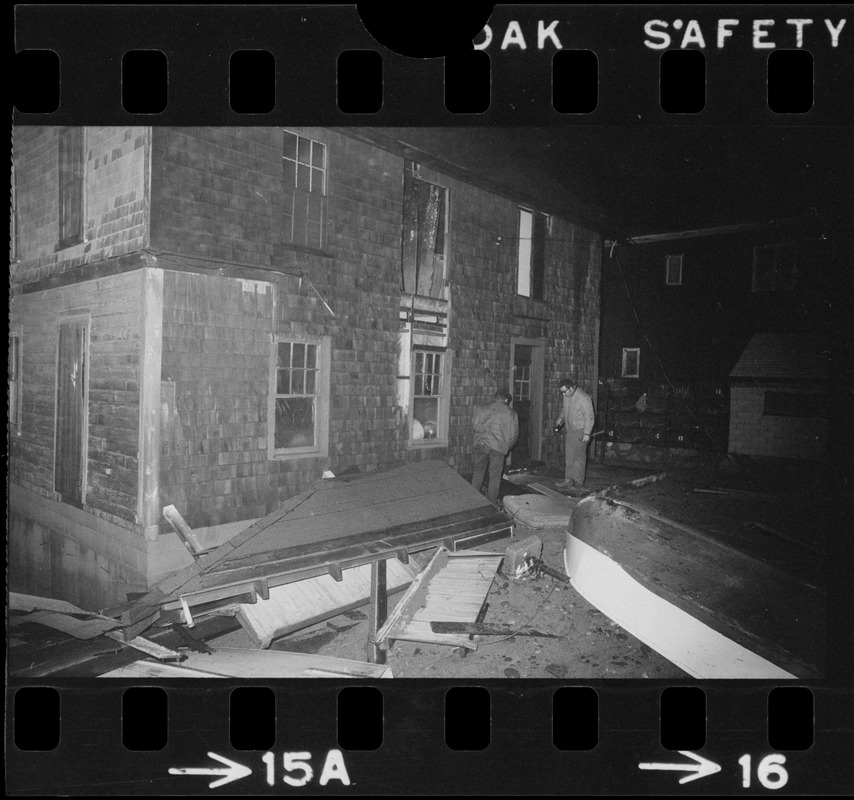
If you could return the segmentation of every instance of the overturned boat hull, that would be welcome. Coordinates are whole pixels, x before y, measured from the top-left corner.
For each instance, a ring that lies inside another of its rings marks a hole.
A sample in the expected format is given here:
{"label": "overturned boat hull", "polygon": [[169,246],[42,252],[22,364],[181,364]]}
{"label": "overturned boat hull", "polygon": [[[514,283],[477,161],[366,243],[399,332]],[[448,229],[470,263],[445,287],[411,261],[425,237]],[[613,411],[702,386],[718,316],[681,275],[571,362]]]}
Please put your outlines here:
{"label": "overturned boat hull", "polygon": [[826,596],[820,586],[803,577],[686,526],[668,525],[662,518],[645,514],[605,498],[589,497],[577,504],[566,539],[565,568],[575,589],[610,618],[693,677],[708,679],[815,679],[823,676]]}

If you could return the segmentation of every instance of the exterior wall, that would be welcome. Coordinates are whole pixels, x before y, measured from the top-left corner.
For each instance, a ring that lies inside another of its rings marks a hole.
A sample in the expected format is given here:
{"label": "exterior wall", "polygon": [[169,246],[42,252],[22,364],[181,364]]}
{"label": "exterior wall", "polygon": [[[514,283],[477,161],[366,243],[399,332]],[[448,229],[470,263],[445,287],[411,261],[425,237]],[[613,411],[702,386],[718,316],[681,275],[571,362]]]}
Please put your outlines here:
{"label": "exterior wall", "polygon": [[[161,368],[161,429],[160,506],[175,504],[193,529],[262,516],[277,504],[275,486],[270,487],[267,459],[267,404],[274,297],[273,284],[195,274],[166,271],[164,278],[163,345]],[[170,530],[164,521],[161,530]]]}
{"label": "exterior wall", "polygon": [[145,591],[149,584],[147,569],[147,544],[141,535],[107,519],[47,498],[13,483],[10,487],[9,502],[8,580],[10,591],[64,599],[86,609],[96,610],[123,602],[127,599],[127,593]]}
{"label": "exterior wall", "polygon": [[[152,246],[162,265],[194,269],[199,275],[166,270],[162,397],[174,396],[174,405],[163,418],[161,486],[162,504],[174,502],[193,528],[225,526],[262,516],[330,470],[370,470],[408,460],[442,457],[462,470],[469,468],[471,406],[510,384],[511,337],[542,339],[546,353],[545,426],[558,412],[557,382],[573,371],[590,390],[595,386],[601,239],[597,235],[556,219],[547,248],[546,301],[515,297],[518,203],[421,166],[421,178],[448,187],[450,208],[449,246],[451,393],[448,445],[411,447],[395,401],[401,285],[401,240],[404,157],[329,129],[294,129],[297,133],[327,144],[328,172],[326,243],[322,251],[283,244],[281,235],[282,179],[281,132],[277,129],[156,128],[153,135]],[[328,336],[331,341],[331,393],[327,456],[282,460],[268,457],[266,412],[271,341],[273,335]],[[221,269],[238,270],[253,266],[278,271],[246,273],[270,283],[271,290],[250,291],[239,279],[222,277]]]}
{"label": "exterior wall", "polygon": [[125,274],[12,297],[9,324],[21,332],[22,422],[19,434],[10,437],[9,481],[48,497],[53,497],[53,484],[58,324],[69,316],[89,319],[88,429],[85,510],[131,527],[136,522],[139,432],[139,365],[141,334],[141,270]]}
{"label": "exterior wall", "polygon": [[18,215],[18,262],[12,266],[12,278],[14,283],[28,283],[55,275],[73,268],[137,251],[146,245],[148,204],[147,189],[148,180],[149,128],[137,126],[86,127],[84,137],[84,183],[83,242],[59,249],[59,140],[61,127],[16,127],[14,134],[14,155],[16,166],[16,192]]}
{"label": "exterior wall", "polygon": [[[729,443],[729,452],[747,455],[817,461],[827,460],[828,451],[828,422],[823,419],[803,417],[767,416],[763,415],[765,390],[771,388],[775,391],[788,391],[782,386],[762,386],[750,387],[732,386],[730,393],[731,405]],[[789,388],[791,392],[803,393],[805,389]]]}

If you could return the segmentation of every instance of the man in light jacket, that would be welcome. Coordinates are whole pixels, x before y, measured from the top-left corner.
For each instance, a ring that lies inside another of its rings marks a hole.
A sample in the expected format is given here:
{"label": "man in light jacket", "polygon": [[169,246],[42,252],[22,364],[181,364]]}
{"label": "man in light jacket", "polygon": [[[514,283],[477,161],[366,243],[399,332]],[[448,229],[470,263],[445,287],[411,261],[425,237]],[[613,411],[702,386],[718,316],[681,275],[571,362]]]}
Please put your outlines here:
{"label": "man in light jacket", "polygon": [[508,392],[497,391],[491,403],[475,407],[473,416],[474,430],[474,447],[472,483],[477,490],[481,490],[488,469],[489,476],[487,496],[493,503],[497,503],[502,472],[506,455],[519,437],[518,414],[511,407],[512,397]]}
{"label": "man in light jacket", "polygon": [[577,386],[576,380],[572,378],[564,378],[560,384],[563,402],[561,413],[555,424],[556,429],[563,428],[565,435],[565,480],[557,484],[558,488],[573,488],[584,484],[586,474],[587,448],[591,437],[595,416],[591,397]]}

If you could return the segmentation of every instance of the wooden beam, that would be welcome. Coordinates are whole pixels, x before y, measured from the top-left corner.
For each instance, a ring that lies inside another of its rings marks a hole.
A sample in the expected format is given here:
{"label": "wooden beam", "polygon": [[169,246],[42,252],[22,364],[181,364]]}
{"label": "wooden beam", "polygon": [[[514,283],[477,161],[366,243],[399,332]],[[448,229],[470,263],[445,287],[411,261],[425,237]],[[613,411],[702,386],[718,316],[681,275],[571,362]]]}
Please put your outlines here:
{"label": "wooden beam", "polygon": [[386,560],[371,562],[371,593],[367,650],[367,659],[369,663],[386,664],[386,652],[375,640],[376,634],[383,625],[386,619],[388,609],[387,596],[387,579]]}
{"label": "wooden beam", "polygon": [[395,551],[396,558],[403,564],[409,564],[409,553],[407,548],[400,548]]}
{"label": "wooden beam", "polygon": [[159,535],[159,520],[161,509],[159,502],[161,391],[161,379],[163,324],[163,298],[164,276],[163,270],[147,267],[141,273],[142,289],[142,350],[139,377],[140,393],[139,428],[138,491],[137,515],[142,532],[148,541],[156,541]]}
{"label": "wooden beam", "polygon": [[337,562],[334,562],[329,564],[327,568],[330,575],[337,582],[341,582],[343,579],[342,569],[341,564]]}
{"label": "wooden beam", "polygon": [[169,505],[163,508],[163,516],[172,528],[179,536],[184,544],[193,556],[197,556],[205,550],[195,533],[186,522],[183,517],[174,505]]}

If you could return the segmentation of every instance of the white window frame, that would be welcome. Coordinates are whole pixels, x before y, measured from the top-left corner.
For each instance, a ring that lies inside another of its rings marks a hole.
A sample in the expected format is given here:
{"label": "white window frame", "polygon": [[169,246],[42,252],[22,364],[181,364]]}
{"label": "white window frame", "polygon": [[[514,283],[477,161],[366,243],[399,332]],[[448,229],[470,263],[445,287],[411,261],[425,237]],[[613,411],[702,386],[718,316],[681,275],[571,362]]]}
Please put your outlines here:
{"label": "white window frame", "polygon": [[[313,194],[315,186],[315,170],[321,170],[321,184],[319,194],[321,207],[320,234],[318,242],[301,242],[294,239],[296,220],[296,209],[292,203],[289,215],[283,216],[282,220],[284,241],[292,246],[319,249],[325,248],[328,211],[327,203],[329,164],[329,148],[327,143],[304,135],[295,130],[282,129],[282,169],[283,189],[286,203],[292,193],[302,191],[309,195]],[[284,153],[284,142],[286,134],[297,137],[295,158],[291,158]],[[300,140],[308,142],[309,159],[307,163],[299,160]],[[300,165],[307,167],[309,182],[307,190],[299,184]],[[323,167],[314,166],[315,145],[323,149]],[[287,216],[290,216],[290,231],[287,227]]]}
{"label": "white window frame", "polygon": [[22,331],[18,330],[10,330],[9,337],[8,386],[9,398],[7,418],[10,433],[20,436],[22,425],[22,354],[23,350]]}
{"label": "white window frame", "polygon": [[[666,272],[665,277],[666,285],[673,286],[682,285],[683,281],[683,258],[684,254],[674,254],[672,255],[667,255],[665,260]],[[672,279],[671,270],[674,268],[678,269],[678,279]]]}
{"label": "white window frame", "polygon": [[[517,279],[516,292],[517,296],[525,297],[543,301],[546,293],[546,265],[545,261],[546,251],[546,242],[550,232],[552,220],[550,216],[526,207],[519,206],[517,262]],[[536,221],[540,217],[543,221],[543,239],[541,244],[542,250],[540,257],[542,261],[542,269],[541,282],[542,296],[536,296],[534,292],[535,286],[534,276],[535,262],[535,239]]]}
{"label": "white window frame", "polygon": [[[641,348],[622,348],[622,360],[621,377],[626,378],[639,378]],[[635,362],[635,370],[631,373],[627,372],[629,358],[634,354]]]}
{"label": "white window frame", "polygon": [[[450,400],[451,368],[452,357],[450,349],[420,344],[412,346],[410,376],[410,390],[409,441],[412,447],[422,448],[427,447],[446,447],[448,443]],[[417,354],[419,352],[441,355],[442,359],[440,373],[440,387],[437,393],[429,395],[416,395],[416,372]],[[413,431],[415,419],[414,410],[416,400],[422,397],[438,398],[437,430],[435,438],[413,439]]]}
{"label": "white window frame", "polygon": [[[329,433],[331,366],[331,336],[314,337],[285,333],[274,336],[270,354],[268,416],[268,457],[272,460],[287,460],[314,457],[326,457],[329,452]],[[317,346],[317,353],[315,393],[315,445],[287,448],[275,448],[276,401],[279,396],[288,396],[277,394],[278,351],[280,343],[310,344]]]}

